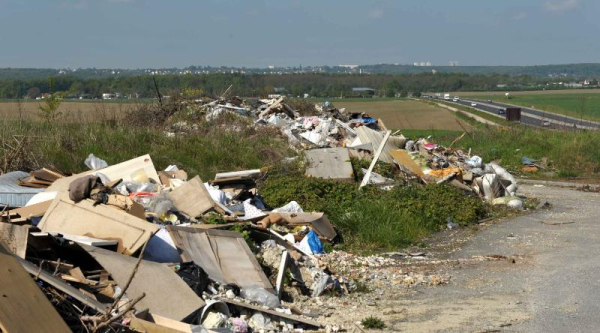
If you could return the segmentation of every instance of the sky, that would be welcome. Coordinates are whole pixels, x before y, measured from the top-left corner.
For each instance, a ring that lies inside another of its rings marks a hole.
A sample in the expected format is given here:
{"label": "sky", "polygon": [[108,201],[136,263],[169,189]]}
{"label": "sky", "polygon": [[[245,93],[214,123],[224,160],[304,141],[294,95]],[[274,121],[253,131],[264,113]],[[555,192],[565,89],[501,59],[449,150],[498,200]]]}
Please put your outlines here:
{"label": "sky", "polygon": [[252,67],[283,66],[317,66],[321,65],[431,62],[435,65],[448,65],[450,61],[458,61],[460,65],[531,65],[599,62],[600,50],[600,1],[594,0],[309,0],[169,0],[0,0],[0,67],[68,68],[147,68],[184,67],[192,65]]}

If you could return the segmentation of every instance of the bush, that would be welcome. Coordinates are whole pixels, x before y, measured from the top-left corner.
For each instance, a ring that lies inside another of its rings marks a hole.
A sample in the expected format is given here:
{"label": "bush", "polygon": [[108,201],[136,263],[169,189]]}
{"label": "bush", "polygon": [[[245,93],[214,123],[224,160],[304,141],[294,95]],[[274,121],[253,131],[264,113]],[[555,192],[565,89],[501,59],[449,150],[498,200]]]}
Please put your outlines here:
{"label": "bush", "polygon": [[385,323],[379,318],[374,316],[370,316],[362,320],[361,323],[365,329],[382,329],[386,327]]}
{"label": "bush", "polygon": [[475,222],[487,216],[488,208],[479,198],[465,195],[462,191],[448,185],[438,185],[420,186],[416,185],[395,187],[392,191],[384,191],[368,186],[359,191],[356,184],[305,177],[301,174],[285,175],[276,174],[270,176],[260,187],[259,191],[263,196],[267,204],[273,207],[279,207],[293,200],[297,201],[305,211],[321,211],[326,213],[341,235],[348,249],[360,251],[391,250],[415,243],[429,233],[444,228],[448,217],[464,225]]}

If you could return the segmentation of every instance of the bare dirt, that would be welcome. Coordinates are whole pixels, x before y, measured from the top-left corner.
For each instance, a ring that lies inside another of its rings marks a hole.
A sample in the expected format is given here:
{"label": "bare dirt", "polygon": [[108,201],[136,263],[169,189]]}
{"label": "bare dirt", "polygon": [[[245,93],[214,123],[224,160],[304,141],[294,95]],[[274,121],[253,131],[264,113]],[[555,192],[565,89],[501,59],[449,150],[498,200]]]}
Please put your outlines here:
{"label": "bare dirt", "polygon": [[[66,101],[61,103],[58,110],[61,114],[60,120],[74,122],[103,121],[117,119],[121,118],[126,112],[136,105],[135,103],[127,103],[100,101],[90,101],[82,102]],[[6,120],[38,120],[39,105],[44,105],[43,101],[27,101],[23,102],[0,102],[0,117]]]}
{"label": "bare dirt", "polygon": [[[598,299],[600,287],[597,277],[600,273],[600,267],[597,263],[600,247],[597,217],[599,210],[596,203],[600,194],[584,193],[569,189],[522,185],[521,194],[552,202],[552,209],[542,209],[504,221],[486,222],[476,226],[441,232],[430,239],[426,248],[413,248],[406,251],[412,255],[391,254],[371,257],[337,258],[332,253],[331,264],[348,276],[361,277],[370,292],[338,297],[326,296],[306,301],[302,306],[322,314],[319,320],[330,325],[337,325],[349,332],[587,332],[596,331],[600,324]],[[385,330],[368,330],[356,323],[369,316],[375,316],[383,320],[386,325]]]}
{"label": "bare dirt", "polygon": [[357,112],[365,112],[374,117],[381,118],[388,129],[424,129],[447,130],[464,131],[464,129],[472,129],[468,123],[458,119],[453,113],[442,108],[412,100],[386,100],[383,101],[349,102],[337,101],[333,104],[338,108],[346,108],[346,110]]}

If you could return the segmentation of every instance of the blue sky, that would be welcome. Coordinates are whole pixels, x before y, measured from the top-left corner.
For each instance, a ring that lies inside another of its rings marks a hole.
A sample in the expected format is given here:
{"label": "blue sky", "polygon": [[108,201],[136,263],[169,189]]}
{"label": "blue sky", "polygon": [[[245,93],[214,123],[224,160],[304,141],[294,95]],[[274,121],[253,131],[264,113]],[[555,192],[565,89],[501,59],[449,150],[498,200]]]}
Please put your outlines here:
{"label": "blue sky", "polygon": [[599,62],[600,50],[600,0],[401,0],[395,1],[315,0],[289,1],[283,0],[245,1],[186,0],[0,0],[0,67],[87,67],[110,68],[182,67],[194,65],[265,67],[269,65],[279,66],[357,64],[431,62],[436,65],[447,65],[449,61],[458,61],[462,65],[518,65]]}

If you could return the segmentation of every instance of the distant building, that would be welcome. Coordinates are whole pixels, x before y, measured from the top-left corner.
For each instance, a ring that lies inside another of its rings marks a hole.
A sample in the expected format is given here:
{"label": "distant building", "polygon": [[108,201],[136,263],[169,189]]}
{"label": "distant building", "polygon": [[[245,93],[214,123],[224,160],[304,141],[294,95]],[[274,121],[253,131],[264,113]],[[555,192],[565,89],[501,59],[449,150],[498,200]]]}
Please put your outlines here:
{"label": "distant building", "polygon": [[571,88],[582,88],[583,86],[583,84],[579,83],[572,82],[570,83],[566,83],[565,82],[564,87]]}
{"label": "distant building", "polygon": [[115,99],[116,97],[116,95],[112,93],[103,93],[102,95],[102,99],[105,100]]}
{"label": "distant building", "polygon": [[355,87],[357,88],[352,88],[352,94],[355,96],[368,97],[372,97],[375,95],[376,89],[369,88],[365,87]]}

